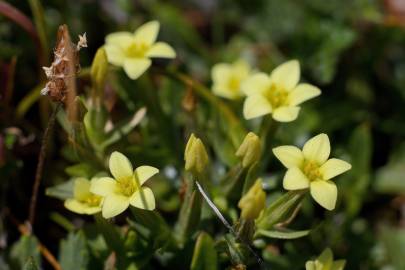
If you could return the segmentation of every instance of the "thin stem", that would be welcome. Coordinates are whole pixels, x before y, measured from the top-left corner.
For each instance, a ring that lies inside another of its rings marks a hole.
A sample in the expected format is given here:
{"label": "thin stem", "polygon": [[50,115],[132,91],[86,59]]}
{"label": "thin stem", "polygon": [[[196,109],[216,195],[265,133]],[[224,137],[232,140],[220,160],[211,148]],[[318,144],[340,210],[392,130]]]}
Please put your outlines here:
{"label": "thin stem", "polygon": [[[278,123],[272,119],[271,115],[267,115],[263,120],[261,127],[259,132],[262,144],[262,154],[270,150],[268,149],[271,144],[278,127]],[[262,155],[262,164],[261,162],[262,170],[266,168],[269,161],[270,155]]]}
{"label": "thin stem", "polygon": [[28,219],[31,226],[33,225],[35,217],[36,206],[39,188],[43,170],[44,163],[46,156],[47,144],[49,137],[54,125],[57,113],[61,107],[62,103],[57,103],[49,120],[43,136],[39,155],[38,160],[35,178],[29,210],[29,217]]}

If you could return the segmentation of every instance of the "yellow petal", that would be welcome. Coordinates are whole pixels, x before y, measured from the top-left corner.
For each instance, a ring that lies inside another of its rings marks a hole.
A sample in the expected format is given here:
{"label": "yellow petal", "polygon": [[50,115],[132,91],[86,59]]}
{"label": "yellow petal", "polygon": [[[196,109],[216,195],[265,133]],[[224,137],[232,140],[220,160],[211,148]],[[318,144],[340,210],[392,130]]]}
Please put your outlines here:
{"label": "yellow petal", "polygon": [[151,60],[146,58],[136,59],[130,59],[126,58],[124,62],[124,69],[129,78],[133,79],[137,79],[139,77],[149,68],[151,64]]}
{"label": "yellow petal", "polygon": [[345,260],[335,260],[337,261],[333,262],[332,267],[331,266],[330,270],[343,270],[345,266],[346,262]]}
{"label": "yellow petal", "polygon": [[265,93],[270,87],[271,83],[270,79],[268,75],[264,73],[256,73],[244,80],[241,86],[242,91],[248,96],[253,95]]}
{"label": "yellow petal", "polygon": [[296,167],[295,167],[288,169],[284,177],[283,181],[283,185],[284,189],[289,190],[295,190],[304,189],[309,187],[309,182],[308,178],[304,175],[300,169]]}
{"label": "yellow petal", "polygon": [[110,177],[100,177],[102,178],[97,178],[92,180],[91,182],[90,191],[95,194],[102,196],[107,196],[114,192],[116,189],[116,180]]}
{"label": "yellow petal", "polygon": [[227,81],[229,77],[231,72],[230,65],[225,63],[220,63],[213,66],[211,72],[211,76],[214,83],[225,82]]}
{"label": "yellow petal", "polygon": [[160,25],[158,21],[151,21],[142,25],[135,31],[134,35],[136,40],[141,42],[147,45],[149,45],[153,44],[156,40],[159,31]]}
{"label": "yellow petal", "polygon": [[285,106],[281,107],[274,109],[273,114],[273,119],[280,122],[290,122],[295,120],[298,116],[299,110],[300,112],[300,107],[295,107],[297,106],[292,107],[288,106]]}
{"label": "yellow petal", "polygon": [[332,210],[335,208],[337,197],[337,188],[335,184],[333,182],[329,181],[319,180],[317,180],[310,183],[310,191],[311,195],[315,201],[328,210]]}
{"label": "yellow petal", "polygon": [[117,45],[109,44],[104,45],[104,46],[107,56],[108,62],[114,65],[118,66],[122,66],[124,62],[125,58],[125,54],[123,49]]}
{"label": "yellow petal", "polygon": [[300,84],[292,90],[288,97],[289,99],[289,103],[291,106],[295,106],[300,104],[307,100],[311,99],[321,94],[321,93],[320,89],[312,85],[304,83]]}
{"label": "yellow petal", "polygon": [[106,44],[111,45],[115,45],[119,47],[124,46],[129,43],[133,42],[134,38],[133,34],[129,32],[114,32],[116,33],[112,33],[106,36],[105,40]]}
{"label": "yellow petal", "polygon": [[308,261],[305,266],[306,270],[317,270],[314,262],[312,261]]}
{"label": "yellow petal", "polygon": [[249,74],[250,70],[250,66],[249,65],[245,60],[241,59],[236,61],[232,64],[232,65],[234,73],[241,79],[245,79]]}
{"label": "yellow petal", "polygon": [[351,164],[345,161],[339,159],[333,158],[328,160],[320,167],[320,171],[323,176],[324,180],[328,180],[351,169]]}
{"label": "yellow petal", "polygon": [[125,178],[132,177],[133,173],[133,168],[131,164],[131,163],[126,156],[119,152],[115,151],[110,156],[109,162],[109,166],[111,173],[114,177],[116,179],[121,179]]}
{"label": "yellow petal", "polygon": [[306,142],[303,148],[303,152],[304,156],[307,160],[316,162],[318,165],[322,165],[328,158],[330,154],[330,142],[328,137],[326,134],[322,133],[312,138]]}
{"label": "yellow petal", "polygon": [[73,199],[67,199],[64,203],[65,208],[66,208],[69,210],[78,214],[86,214],[91,215],[97,213],[101,211],[101,207],[99,206],[90,206],[77,200]]}
{"label": "yellow petal", "polygon": [[326,248],[319,256],[316,261],[320,262],[323,266],[323,269],[330,269],[331,265],[332,267],[333,259],[333,254],[331,249],[330,248]]}
{"label": "yellow petal", "polygon": [[244,103],[243,112],[244,116],[246,119],[250,119],[262,116],[268,114],[272,112],[272,108],[270,103],[268,102],[266,98],[261,95],[252,95],[247,97]]}
{"label": "yellow petal", "polygon": [[274,69],[270,75],[270,78],[272,82],[278,85],[280,85],[287,91],[293,90],[294,88],[297,84],[299,80],[300,74],[300,69],[299,62],[296,60],[291,60],[280,65]]}
{"label": "yellow petal", "polygon": [[129,204],[129,198],[124,196],[112,193],[113,194],[110,194],[104,199],[102,209],[102,216],[107,219],[107,218],[111,218],[123,212],[128,208]]}
{"label": "yellow petal", "polygon": [[299,167],[301,166],[304,159],[303,155],[300,149],[294,146],[282,146],[274,148],[272,150],[274,154],[286,168]]}
{"label": "yellow petal", "polygon": [[143,185],[146,181],[154,175],[158,173],[159,171],[158,169],[151,166],[141,166],[137,168],[136,169],[134,172],[135,175],[137,180],[139,180],[139,185]]}
{"label": "yellow petal", "polygon": [[158,42],[152,45],[152,46],[147,52],[146,56],[148,57],[167,58],[174,58],[176,57],[176,53],[172,47],[166,43],[164,42]]}
{"label": "yellow petal", "polygon": [[75,199],[79,200],[83,200],[89,196],[90,194],[90,181],[85,178],[81,177],[75,179],[74,184],[73,195]]}
{"label": "yellow petal", "polygon": [[74,199],[66,199],[64,203],[65,208],[66,208],[71,211],[79,214],[83,214],[84,213],[85,205],[82,203]]}
{"label": "yellow petal", "polygon": [[151,189],[147,187],[145,187],[140,190],[142,191],[135,192],[130,199],[130,204],[135,207],[142,209],[149,210],[154,210],[155,208],[155,198],[153,193]]}
{"label": "yellow petal", "polygon": [[86,207],[84,210],[84,214],[91,215],[95,214],[101,211],[102,210],[101,206],[88,206],[90,207]]}

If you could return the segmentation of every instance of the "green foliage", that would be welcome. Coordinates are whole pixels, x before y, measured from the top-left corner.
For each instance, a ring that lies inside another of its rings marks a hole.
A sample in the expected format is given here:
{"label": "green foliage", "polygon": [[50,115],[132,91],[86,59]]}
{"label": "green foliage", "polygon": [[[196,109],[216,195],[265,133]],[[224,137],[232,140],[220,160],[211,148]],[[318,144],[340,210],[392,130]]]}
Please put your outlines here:
{"label": "green foliage", "polygon": [[[49,256],[39,249],[39,242],[48,249],[62,269],[251,269],[298,270],[328,247],[328,265],[333,258],[346,259],[346,269],[405,269],[404,255],[405,133],[405,23],[398,1],[356,0],[312,0],[170,1],[155,0],[83,1],[32,0],[8,2],[28,17],[13,19],[0,8],[0,86],[0,150],[0,269],[50,269]],[[230,100],[214,95],[211,72],[216,63],[231,63],[240,58],[246,60],[254,70],[268,74],[281,63],[295,58],[300,62],[301,81],[315,85],[323,91],[320,96],[302,105],[297,120],[289,123],[277,123],[269,117],[247,120],[243,116],[244,99]],[[161,171],[145,183],[155,196],[156,210],[150,211],[132,207],[110,220],[103,219],[103,211],[94,215],[79,215],[64,208],[64,201],[70,199],[85,204],[95,202],[73,196],[75,178],[82,177],[92,181],[105,176],[110,177],[109,158],[113,151],[123,152],[134,168],[144,165],[156,167]],[[347,161],[353,166],[349,172],[331,180],[338,188],[337,208],[327,212],[314,203],[308,189],[285,191],[283,183],[286,171],[271,152],[274,147],[282,145],[302,146],[306,140],[320,133],[328,133],[332,147],[331,156]],[[42,135],[54,105],[39,94],[47,82],[42,68],[52,57],[50,48],[55,47],[57,26],[67,23],[73,43],[77,43],[77,35],[87,32],[88,48],[82,48],[77,56],[81,66],[74,80],[76,86],[65,90],[75,95],[72,100],[65,100],[48,144],[34,224],[25,223]],[[143,23],[152,20],[161,22],[157,41],[169,44],[176,52],[176,59],[153,58],[150,66],[136,81],[128,78],[126,68],[110,62],[105,41],[108,34],[123,31],[133,32]],[[241,220],[238,202],[258,178],[262,179],[266,200],[265,208],[256,220]],[[184,149],[191,133],[202,139],[210,165],[200,174],[191,174],[184,169]],[[261,154],[256,147],[246,162],[236,153],[248,131],[258,134],[262,145]],[[225,220],[219,219],[194,184],[199,182]],[[77,117],[70,117],[69,101],[76,105]],[[22,226],[32,234],[20,236]]]}
{"label": "green foliage", "polygon": [[197,238],[194,250],[192,261],[190,268],[192,270],[214,270],[218,269],[218,260],[213,239],[207,233],[201,232]]}
{"label": "green foliage", "polygon": [[83,233],[81,231],[74,233],[69,233],[66,239],[61,241],[60,246],[60,257],[59,259],[62,269],[70,270],[81,269],[89,269],[87,268],[89,253],[86,244],[86,240]]}
{"label": "green foliage", "polygon": [[20,239],[15,243],[13,245],[11,249],[10,256],[11,261],[15,269],[21,269],[25,267],[29,269],[28,267],[31,267],[31,269],[36,266],[41,264],[41,260],[38,240],[33,236],[28,235],[20,236]]}

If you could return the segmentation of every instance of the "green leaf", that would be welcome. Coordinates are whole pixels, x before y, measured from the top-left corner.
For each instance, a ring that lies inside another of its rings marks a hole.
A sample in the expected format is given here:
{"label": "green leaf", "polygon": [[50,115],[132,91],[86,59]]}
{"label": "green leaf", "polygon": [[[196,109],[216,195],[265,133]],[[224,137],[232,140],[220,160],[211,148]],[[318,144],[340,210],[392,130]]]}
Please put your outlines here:
{"label": "green leaf", "polygon": [[194,189],[194,185],[191,180],[188,184],[188,190],[180,211],[178,222],[176,225],[176,235],[181,243],[185,243],[195,231],[199,224],[201,216],[202,199],[201,195],[198,191]]}
{"label": "green leaf", "polygon": [[130,207],[132,215],[133,214],[136,221],[130,221],[132,226],[138,233],[142,234],[143,237],[147,239],[147,242],[151,244],[153,249],[154,250],[171,245],[173,242],[173,232],[164,219],[158,212],[145,210],[133,207]]}
{"label": "green leaf", "polygon": [[39,269],[34,259],[32,258],[34,257],[29,257],[25,264],[24,265],[23,270],[39,270]]}
{"label": "green leaf", "polygon": [[52,197],[57,198],[63,200],[70,198],[74,197],[73,196],[74,179],[70,179],[70,180],[61,184],[51,187],[47,188],[45,192],[46,195]]}
{"label": "green leaf", "polygon": [[60,264],[63,270],[78,270],[87,269],[87,265],[89,258],[89,254],[88,250],[86,246],[86,240],[84,236],[83,232],[80,231],[76,233],[73,232],[69,233],[67,239],[61,241],[60,248],[60,256],[59,258]]}
{"label": "green leaf", "polygon": [[121,235],[115,226],[102,217],[101,214],[96,214],[95,218],[97,225],[98,230],[100,231],[103,236],[108,247],[116,253],[117,255],[122,256],[124,255],[125,251],[124,241]]}
{"label": "green leaf", "polygon": [[107,139],[102,143],[100,147],[103,149],[114,143],[118,142],[119,140],[131,132],[140,122],[144,117],[146,113],[146,109],[147,108],[143,107],[136,112],[131,119],[123,124],[117,126],[108,134],[107,135]]}
{"label": "green leaf", "polygon": [[39,243],[35,236],[31,235],[24,235],[12,246],[11,250],[10,257],[13,263],[18,269],[22,269],[30,257],[34,261],[36,265],[41,265],[41,259],[39,247]]}
{"label": "green leaf", "polygon": [[259,236],[263,236],[271,238],[282,239],[295,239],[300,238],[306,236],[310,233],[310,230],[292,231],[294,230],[259,230],[255,233]]}
{"label": "green leaf", "polygon": [[282,221],[287,218],[298,205],[301,201],[306,190],[302,191],[300,190],[298,191],[290,191],[285,194],[275,201],[269,206],[265,209],[262,215],[258,218],[257,223],[257,228],[266,230],[270,228],[274,225]]}
{"label": "green leaf", "polygon": [[347,211],[351,216],[355,216],[361,208],[370,184],[370,172],[372,152],[373,143],[372,142],[372,138],[369,126],[364,124],[356,128],[352,134],[349,143],[349,149],[351,157],[352,170],[349,171],[346,178],[342,178],[346,181],[344,183],[345,190],[342,194],[346,197]]}
{"label": "green leaf", "polygon": [[213,239],[205,232],[201,232],[198,237],[195,246],[191,264],[190,269],[193,270],[214,270],[218,269],[218,258]]}

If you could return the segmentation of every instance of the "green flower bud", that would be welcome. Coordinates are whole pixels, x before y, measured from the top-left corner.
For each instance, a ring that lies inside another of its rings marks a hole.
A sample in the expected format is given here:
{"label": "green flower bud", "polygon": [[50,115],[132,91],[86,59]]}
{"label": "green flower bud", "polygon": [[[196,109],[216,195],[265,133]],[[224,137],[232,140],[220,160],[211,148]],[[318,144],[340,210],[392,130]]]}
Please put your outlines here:
{"label": "green flower bud", "polygon": [[107,55],[105,50],[103,46],[97,50],[97,51],[92,63],[91,70],[91,76],[93,84],[93,86],[99,89],[103,86],[105,79],[107,71],[108,65]]}
{"label": "green flower bud", "polygon": [[255,182],[255,183],[249,190],[240,200],[238,204],[238,206],[241,210],[241,217],[244,219],[248,219],[253,220],[257,218],[262,210],[263,210],[265,206],[266,194],[263,190],[262,187],[262,182],[260,178]]}
{"label": "green flower bud", "polygon": [[249,132],[246,136],[236,153],[237,157],[241,158],[242,166],[245,168],[251,166],[251,165],[259,160],[261,155],[261,146],[260,139],[257,135],[252,132]]}
{"label": "green flower bud", "polygon": [[204,145],[200,139],[198,138],[193,134],[190,137],[186,146],[184,157],[185,161],[185,169],[188,171],[192,171],[200,174],[203,173],[207,166],[209,161],[207,152],[206,151]]}

